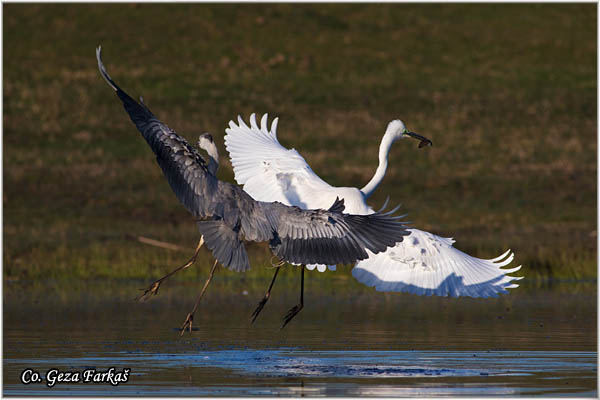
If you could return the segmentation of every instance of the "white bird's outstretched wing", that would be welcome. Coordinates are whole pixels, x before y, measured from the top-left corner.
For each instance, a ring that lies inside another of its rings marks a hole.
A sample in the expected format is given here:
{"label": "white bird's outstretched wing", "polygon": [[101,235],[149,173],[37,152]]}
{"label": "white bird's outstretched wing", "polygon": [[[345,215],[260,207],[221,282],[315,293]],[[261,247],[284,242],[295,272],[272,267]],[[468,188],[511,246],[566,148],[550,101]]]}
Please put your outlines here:
{"label": "white bird's outstretched wing", "polygon": [[[274,118],[269,129],[268,124],[268,114],[263,114],[259,127],[254,112],[250,117],[250,127],[238,115],[238,122],[230,121],[224,139],[226,148],[229,153],[236,180],[255,200],[272,202],[277,201],[287,205],[294,205],[305,209],[310,208],[309,203],[304,199],[310,199],[316,196],[320,198],[322,203],[331,204],[333,198],[337,197],[336,189],[320,178],[310,167],[302,156],[294,149],[287,149],[278,142],[276,130],[279,118]],[[307,264],[307,269],[312,270],[316,268],[321,272],[325,271],[327,267],[321,264]],[[336,270],[335,265],[329,265],[329,270]]]}
{"label": "white bird's outstretched wing", "polygon": [[487,260],[473,257],[453,247],[454,239],[445,238],[417,229],[409,229],[410,235],[400,243],[384,252],[370,255],[368,259],[358,262],[352,271],[353,276],[360,282],[382,292],[404,292],[421,295],[484,297],[495,297],[500,293],[506,293],[507,289],[519,287],[514,281],[522,279],[522,277],[514,277],[506,275],[518,271],[521,266],[509,269],[501,269],[513,261],[514,255],[510,250],[495,259]]}
{"label": "white bird's outstretched wing", "polygon": [[[315,174],[300,154],[294,149],[288,150],[278,142],[276,131],[278,118],[273,119],[270,130],[267,125],[267,114],[263,115],[259,127],[256,121],[256,117],[253,113],[250,118],[250,126],[246,125],[242,118],[238,116],[238,124],[231,120],[224,139],[226,148],[229,153],[236,180],[255,200],[264,201],[278,201],[287,205],[294,205],[304,208],[309,208],[306,199],[324,192],[332,191],[335,189]],[[331,198],[326,201],[331,204]]]}
{"label": "white bird's outstretched wing", "polygon": [[[422,295],[486,297],[495,296],[517,286],[515,281],[523,278],[507,276],[521,268],[504,269],[515,257],[510,251],[494,259],[486,260],[473,257],[453,247],[454,240],[415,229],[407,229],[411,234],[394,247],[376,255],[369,253],[370,257],[358,263],[353,270],[353,275],[358,281],[381,291],[407,292]],[[238,123],[230,122],[225,141],[233,165],[236,181],[244,186],[244,190],[257,200],[266,201],[276,201],[305,208],[327,208],[331,202],[330,197],[336,192],[344,199],[348,188],[336,188],[326,183],[313,172],[304,159],[296,150],[289,150],[280,145],[276,137],[277,118],[269,130],[267,126],[267,116],[263,115],[259,127],[253,113],[248,127],[239,116]],[[358,214],[374,212],[365,205],[359,208],[356,202],[348,201],[346,211]]]}

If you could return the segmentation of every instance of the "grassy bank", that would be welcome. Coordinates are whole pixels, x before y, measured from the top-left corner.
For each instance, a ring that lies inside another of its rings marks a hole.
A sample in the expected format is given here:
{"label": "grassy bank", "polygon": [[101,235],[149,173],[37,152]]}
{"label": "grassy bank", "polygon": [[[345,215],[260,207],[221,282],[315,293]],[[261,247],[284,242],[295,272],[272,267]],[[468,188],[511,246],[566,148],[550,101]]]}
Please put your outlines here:
{"label": "grassy bank", "polygon": [[[383,4],[323,5],[255,4],[249,5],[85,4],[8,4],[4,6],[3,277],[16,280],[51,278],[121,278],[150,279],[187,260],[199,238],[192,220],[173,195],[148,149],[98,72],[93,49],[102,43],[105,62],[114,79],[132,95],[143,94],[148,105],[159,117],[192,142],[203,131],[213,132],[223,156],[220,179],[234,180],[221,137],[230,118],[265,112],[280,117],[279,138],[284,145],[298,149],[317,173],[331,184],[362,187],[377,167],[378,143],[389,119],[402,118],[409,128],[432,139],[435,146],[417,150],[415,142],[396,142],[391,152],[387,177],[370,202],[377,207],[389,195],[394,203],[400,202],[415,227],[457,239],[457,248],[486,259],[512,248],[527,278],[596,278],[596,119],[596,7],[592,4],[485,4],[475,5]],[[249,246],[253,268],[248,278],[270,276],[268,251],[265,245]],[[140,235],[189,247],[189,254],[151,247],[134,240]],[[204,275],[211,256],[203,252],[200,258]],[[200,268],[190,268],[180,278],[195,278]]]}

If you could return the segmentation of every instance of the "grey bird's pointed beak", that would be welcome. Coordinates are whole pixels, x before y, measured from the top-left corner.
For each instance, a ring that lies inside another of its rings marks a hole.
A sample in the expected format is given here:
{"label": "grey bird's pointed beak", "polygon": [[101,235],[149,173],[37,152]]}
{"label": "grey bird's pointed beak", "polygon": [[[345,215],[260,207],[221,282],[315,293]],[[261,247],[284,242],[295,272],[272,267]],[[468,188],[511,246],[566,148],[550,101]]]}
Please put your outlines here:
{"label": "grey bird's pointed beak", "polygon": [[433,145],[432,141],[425,137],[421,135],[414,132],[406,131],[405,134],[414,138],[420,140],[420,142],[418,147],[420,148],[424,147],[428,145],[432,146]]}

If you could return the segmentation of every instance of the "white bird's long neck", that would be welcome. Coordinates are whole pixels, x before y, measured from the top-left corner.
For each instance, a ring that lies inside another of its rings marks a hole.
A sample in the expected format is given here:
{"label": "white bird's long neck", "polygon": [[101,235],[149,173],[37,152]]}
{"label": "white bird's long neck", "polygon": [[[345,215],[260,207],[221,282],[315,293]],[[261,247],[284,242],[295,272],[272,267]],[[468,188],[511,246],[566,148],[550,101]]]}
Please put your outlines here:
{"label": "white bird's long neck", "polygon": [[386,133],[383,138],[380,145],[379,150],[379,164],[377,170],[372,178],[361,190],[365,199],[371,196],[378,186],[382,181],[385,175],[388,164],[388,156],[391,146],[396,140],[393,136]]}

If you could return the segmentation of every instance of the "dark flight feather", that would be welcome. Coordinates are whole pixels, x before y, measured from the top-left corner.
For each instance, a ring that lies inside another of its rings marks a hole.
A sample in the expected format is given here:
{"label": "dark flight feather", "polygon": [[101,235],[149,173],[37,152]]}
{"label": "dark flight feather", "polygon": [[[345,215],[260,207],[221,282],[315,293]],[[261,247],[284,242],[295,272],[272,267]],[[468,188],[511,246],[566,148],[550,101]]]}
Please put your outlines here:
{"label": "dark flight feather", "polygon": [[272,252],[283,260],[298,264],[325,264],[352,263],[367,258],[367,249],[374,253],[381,252],[401,241],[410,232],[405,229],[405,224],[392,215],[382,214],[384,210],[368,215],[343,214],[344,201],[337,199],[328,210],[305,210],[276,202],[272,203],[254,201],[241,187],[217,180],[214,170],[209,170],[207,161],[186,140],[155,117],[146,106],[135,101],[112,80],[101,61],[101,50],[99,46],[96,53],[100,73],[117,94],[129,116],[156,156],[157,161],[174,193],[187,210],[198,219],[198,230],[204,237],[206,245],[221,264],[235,271],[246,271],[250,266],[242,239],[259,242],[268,241]]}

